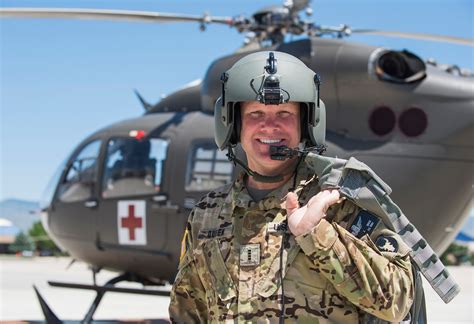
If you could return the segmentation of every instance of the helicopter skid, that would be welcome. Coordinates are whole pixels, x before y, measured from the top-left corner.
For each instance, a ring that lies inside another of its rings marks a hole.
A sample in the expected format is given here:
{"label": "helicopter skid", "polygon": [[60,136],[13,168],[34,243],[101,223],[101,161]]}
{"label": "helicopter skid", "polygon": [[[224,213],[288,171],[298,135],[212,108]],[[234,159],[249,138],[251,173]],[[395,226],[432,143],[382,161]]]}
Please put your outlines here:
{"label": "helicopter skid", "polygon": [[[92,323],[93,316],[106,292],[126,293],[135,294],[148,295],[163,296],[168,297],[171,293],[168,291],[149,289],[140,289],[134,288],[114,287],[117,283],[125,281],[135,281],[134,276],[128,273],[125,273],[111,279],[104,285],[95,285],[97,284],[90,285],[66,282],[48,281],[48,284],[53,287],[78,289],[87,290],[92,290],[96,292],[96,296],[89,308],[84,318],[80,323]],[[33,287],[36,293],[45,318],[46,323],[51,323],[56,324],[63,323],[55,314],[41,295],[37,288],[33,284]]]}

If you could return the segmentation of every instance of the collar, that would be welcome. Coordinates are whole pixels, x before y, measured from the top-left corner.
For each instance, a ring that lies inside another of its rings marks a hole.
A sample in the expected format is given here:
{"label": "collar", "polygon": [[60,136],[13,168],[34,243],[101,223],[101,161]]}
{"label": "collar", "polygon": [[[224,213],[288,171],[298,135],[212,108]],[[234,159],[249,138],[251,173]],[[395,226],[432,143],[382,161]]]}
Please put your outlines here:
{"label": "collar", "polygon": [[[288,192],[293,191],[299,195],[299,194],[303,188],[313,181],[317,180],[317,176],[312,171],[305,163],[301,163],[298,167],[296,172],[297,178],[294,182],[294,176],[289,179],[286,183],[270,192],[267,196],[258,202],[253,201],[253,200],[249,194],[245,185],[245,181],[246,173],[242,171],[235,180],[227,202],[233,205],[232,209],[236,207],[244,208],[250,210],[255,210],[266,211],[275,208],[285,208],[286,196]],[[296,183],[296,188],[293,188],[293,183]]]}

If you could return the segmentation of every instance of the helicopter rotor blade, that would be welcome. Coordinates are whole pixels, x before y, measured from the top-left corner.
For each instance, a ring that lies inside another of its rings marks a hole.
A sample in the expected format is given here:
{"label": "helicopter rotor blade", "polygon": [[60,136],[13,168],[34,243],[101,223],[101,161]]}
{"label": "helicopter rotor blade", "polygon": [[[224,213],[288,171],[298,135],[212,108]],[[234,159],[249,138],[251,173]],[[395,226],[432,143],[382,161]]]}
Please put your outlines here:
{"label": "helicopter rotor blade", "polygon": [[413,33],[393,31],[387,31],[372,29],[351,29],[351,33],[380,35],[384,36],[402,38],[423,40],[440,42],[457,44],[462,45],[474,46],[474,39],[463,38],[451,36],[437,35],[428,34],[420,33]]}
{"label": "helicopter rotor blade", "polygon": [[[179,22],[196,22],[200,23],[200,27],[203,31],[208,23],[214,23],[223,24],[234,27],[240,32],[246,32],[252,29],[250,23],[245,17],[215,17],[207,14],[199,15],[193,15],[144,11],[97,9],[72,8],[68,9],[58,8],[0,8],[0,18],[36,18],[59,19],[81,19],[96,20],[127,21],[156,23]],[[438,35],[392,31],[387,31],[372,29],[353,29],[345,25],[338,27],[325,27],[313,25],[307,32],[321,35],[326,34],[335,34],[340,37],[347,36],[351,34],[366,34],[381,35],[389,37],[415,39],[448,43],[463,45],[474,46],[474,40],[470,39],[451,36]],[[296,12],[309,4],[310,0],[287,0],[285,4],[292,12]]]}
{"label": "helicopter rotor blade", "polygon": [[215,17],[204,14],[202,16],[144,11],[117,10],[101,9],[91,9],[73,8],[69,9],[57,8],[0,8],[0,18],[38,18],[61,19],[78,19],[101,20],[124,21],[146,22],[155,23],[178,22],[189,22],[212,23],[217,23],[229,25],[233,25],[233,19],[230,17]]}
{"label": "helicopter rotor blade", "polygon": [[284,2],[284,6],[288,7],[293,12],[298,12],[308,7],[311,1],[312,0],[287,0]]}

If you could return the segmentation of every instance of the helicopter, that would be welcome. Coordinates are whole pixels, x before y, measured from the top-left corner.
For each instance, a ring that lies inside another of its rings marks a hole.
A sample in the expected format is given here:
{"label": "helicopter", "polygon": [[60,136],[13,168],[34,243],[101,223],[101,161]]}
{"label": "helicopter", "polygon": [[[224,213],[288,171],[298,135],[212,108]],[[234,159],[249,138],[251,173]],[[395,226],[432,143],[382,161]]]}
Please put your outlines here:
{"label": "helicopter", "polygon": [[[46,191],[43,208],[43,222],[52,238],[75,258],[91,264],[94,274],[102,268],[114,269],[123,273],[105,286],[91,285],[82,289],[95,289],[100,297],[94,301],[85,318],[90,321],[105,291],[122,291],[112,286],[121,280],[134,280],[150,286],[173,281],[179,257],[180,240],[189,211],[203,194],[231,180],[238,171],[215,146],[213,136],[213,108],[220,91],[219,75],[241,57],[253,51],[268,49],[286,52],[296,56],[321,75],[323,99],[328,107],[327,126],[328,155],[344,158],[354,156],[370,165],[393,189],[393,197],[438,253],[445,249],[470,211],[469,203],[472,198],[470,173],[474,163],[472,118],[474,97],[472,75],[454,66],[440,66],[433,62],[426,62],[413,53],[348,42],[343,37],[357,31],[346,26],[324,27],[299,19],[299,12],[307,9],[308,1],[297,1],[257,11],[251,18],[171,15],[152,13],[145,19],[184,20],[198,22],[202,28],[213,22],[229,25],[248,35],[244,46],[235,53],[212,61],[202,81],[191,83],[152,106],[137,94],[145,110],[144,116],[117,123],[96,132],[82,141],[56,173]],[[122,12],[27,10],[2,9],[1,16],[22,15],[30,17],[94,17],[134,15]],[[440,40],[472,45],[472,40],[433,37]],[[289,33],[308,37],[285,43],[285,35]],[[79,288],[74,284],[52,282],[55,286]],[[450,197],[445,201],[431,199],[440,196]],[[419,35],[397,34],[408,37],[426,37]],[[327,34],[334,35],[334,39],[320,37]],[[378,32],[370,29],[359,32]]]}

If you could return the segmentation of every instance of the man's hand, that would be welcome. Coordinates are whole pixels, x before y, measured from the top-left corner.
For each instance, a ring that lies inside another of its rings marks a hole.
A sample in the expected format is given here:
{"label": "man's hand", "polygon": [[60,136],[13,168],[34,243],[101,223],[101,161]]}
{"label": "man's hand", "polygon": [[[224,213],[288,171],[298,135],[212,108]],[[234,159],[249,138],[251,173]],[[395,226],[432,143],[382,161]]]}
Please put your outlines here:
{"label": "man's hand", "polygon": [[312,197],[306,205],[300,208],[297,195],[293,192],[288,193],[286,201],[286,206],[288,221],[288,225],[291,233],[296,236],[308,233],[319,223],[322,218],[326,216],[326,212],[328,208],[339,200],[340,195],[338,190],[324,190]]}

